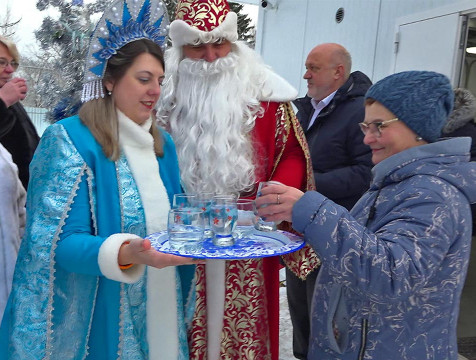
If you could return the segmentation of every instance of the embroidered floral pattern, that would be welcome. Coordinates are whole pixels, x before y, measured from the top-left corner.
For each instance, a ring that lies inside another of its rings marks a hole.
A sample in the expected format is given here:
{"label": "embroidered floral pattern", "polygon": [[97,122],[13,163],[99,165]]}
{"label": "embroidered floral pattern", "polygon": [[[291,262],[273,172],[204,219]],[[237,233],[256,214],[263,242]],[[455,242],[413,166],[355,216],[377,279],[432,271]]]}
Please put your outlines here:
{"label": "embroidered floral pattern", "polygon": [[184,0],[179,3],[176,12],[176,18],[184,21],[191,26],[203,31],[211,31],[221,24],[229,12],[229,8],[227,2],[220,0],[210,0],[205,2],[192,0]]}

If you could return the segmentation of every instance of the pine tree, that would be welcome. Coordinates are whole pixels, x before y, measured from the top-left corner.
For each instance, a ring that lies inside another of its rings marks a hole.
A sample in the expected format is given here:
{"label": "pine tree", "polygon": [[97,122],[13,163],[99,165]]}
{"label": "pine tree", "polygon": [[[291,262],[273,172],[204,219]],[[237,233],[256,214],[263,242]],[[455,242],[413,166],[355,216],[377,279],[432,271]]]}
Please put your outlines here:
{"label": "pine tree", "polygon": [[40,44],[42,51],[50,55],[51,65],[58,75],[53,78],[45,76],[38,84],[38,90],[42,95],[43,106],[49,109],[48,120],[54,122],[62,118],[75,114],[80,104],[80,99],[84,70],[84,60],[87,54],[89,39],[95,25],[91,18],[94,14],[102,12],[107,5],[106,1],[98,1],[84,6],[81,0],[37,0],[37,7],[41,12],[49,6],[56,7],[60,14],[58,20],[46,16],[39,30],[34,33]]}
{"label": "pine tree", "polygon": [[255,35],[256,35],[254,26],[251,25],[251,19],[247,15],[242,13],[242,11],[244,6],[245,5],[231,2],[229,3],[231,11],[237,13],[238,17],[237,23],[238,27],[238,31],[239,39],[244,41],[248,43],[253,48],[255,44]]}

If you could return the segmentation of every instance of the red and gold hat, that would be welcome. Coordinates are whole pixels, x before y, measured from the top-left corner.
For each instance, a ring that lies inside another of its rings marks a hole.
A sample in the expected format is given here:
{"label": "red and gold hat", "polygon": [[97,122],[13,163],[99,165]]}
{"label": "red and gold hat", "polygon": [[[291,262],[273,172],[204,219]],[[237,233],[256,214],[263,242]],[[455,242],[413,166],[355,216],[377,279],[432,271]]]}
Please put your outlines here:
{"label": "red and gold hat", "polygon": [[175,20],[171,23],[169,33],[173,46],[178,47],[188,44],[205,43],[221,38],[225,38],[231,42],[235,42],[238,38],[237,25],[237,13],[231,12],[227,0],[179,0],[177,7]]}

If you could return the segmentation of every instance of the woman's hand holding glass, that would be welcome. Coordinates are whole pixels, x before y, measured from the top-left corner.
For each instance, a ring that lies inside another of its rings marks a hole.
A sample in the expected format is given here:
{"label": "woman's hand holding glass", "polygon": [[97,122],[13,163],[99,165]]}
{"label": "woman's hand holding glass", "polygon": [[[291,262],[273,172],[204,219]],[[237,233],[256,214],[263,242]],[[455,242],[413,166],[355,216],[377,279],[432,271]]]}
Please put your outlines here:
{"label": "woman's hand holding glass", "polygon": [[280,184],[271,184],[261,189],[260,194],[256,199],[256,206],[258,215],[268,221],[272,221],[276,222],[285,221],[292,222],[292,210],[295,203],[302,197],[304,193],[298,189],[288,186]]}
{"label": "woman's hand holding glass", "polygon": [[118,256],[118,264],[124,266],[130,264],[143,264],[157,268],[163,268],[168,266],[172,266],[194,264],[201,264],[205,263],[205,260],[200,260],[168,254],[159,252],[152,248],[150,240],[137,238],[129,240],[129,243],[125,242],[120,248]]}

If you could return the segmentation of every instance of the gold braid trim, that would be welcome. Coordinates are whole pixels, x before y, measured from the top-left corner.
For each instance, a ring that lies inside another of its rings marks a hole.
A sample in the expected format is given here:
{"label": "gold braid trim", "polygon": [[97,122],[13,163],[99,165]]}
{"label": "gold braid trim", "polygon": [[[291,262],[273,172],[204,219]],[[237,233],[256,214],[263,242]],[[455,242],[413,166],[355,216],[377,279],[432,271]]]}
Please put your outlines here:
{"label": "gold braid trim", "polygon": [[[285,104],[281,103],[278,107],[276,114],[276,124],[275,139],[276,147],[279,151],[278,155],[275,157],[272,171],[269,178],[272,178],[277,167],[281,159],[284,152],[287,141],[290,133],[291,125],[292,125],[287,113]],[[288,104],[290,107],[290,103],[285,103]]]}
{"label": "gold braid trim", "polygon": [[[308,146],[302,127],[301,127],[290,103],[280,103],[277,113],[276,140],[277,146],[281,146],[281,150],[275,162],[273,169],[273,174],[283,153],[287,138],[289,137],[289,133],[292,128],[297,139],[303,151],[306,161],[306,181],[305,190],[314,190],[315,186],[310,153]],[[282,258],[286,266],[298,277],[303,280],[307,277],[307,275],[315,269],[320,266],[321,262],[312,248],[307,243],[303,248],[295,252],[283,255]],[[296,233],[292,228],[291,223],[283,223],[280,229]],[[283,138],[282,142],[279,137]]]}

